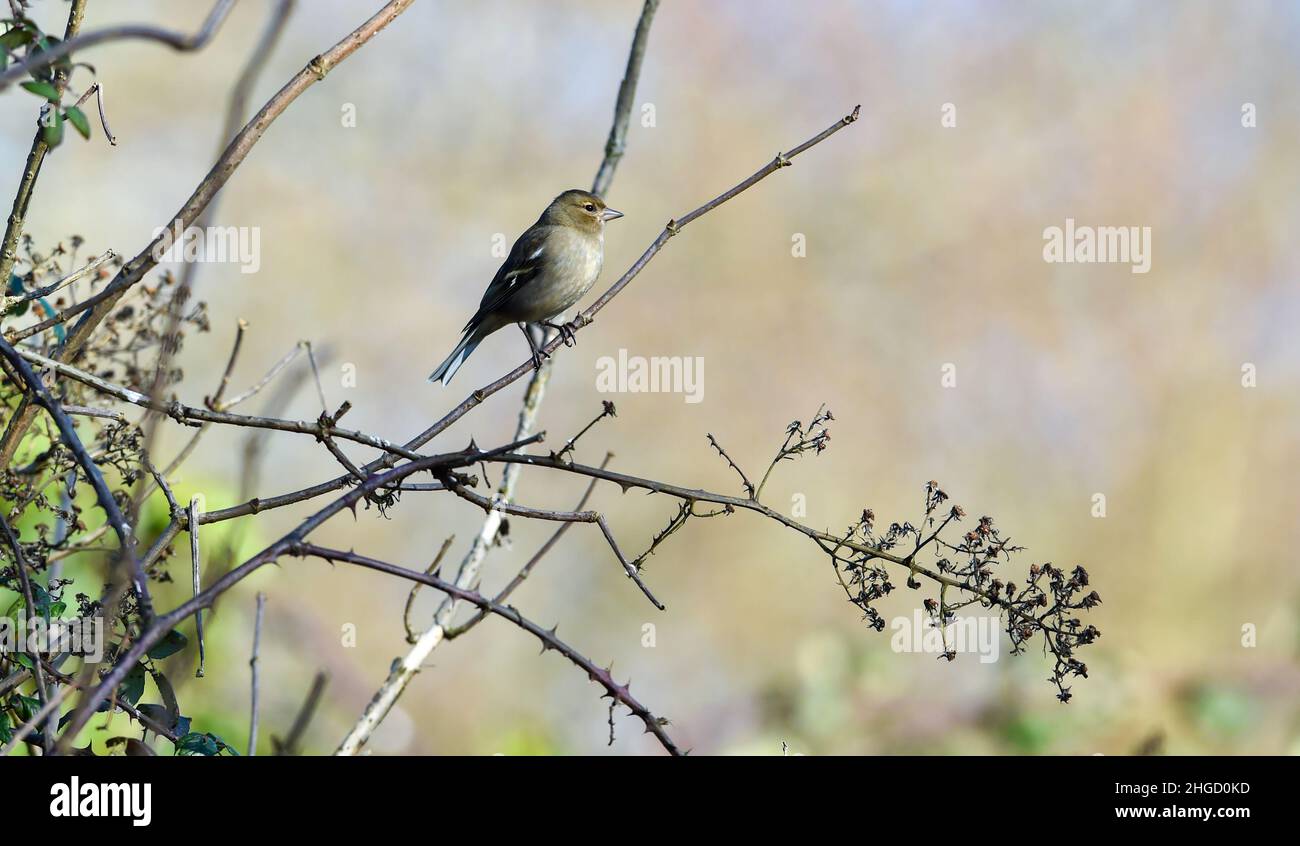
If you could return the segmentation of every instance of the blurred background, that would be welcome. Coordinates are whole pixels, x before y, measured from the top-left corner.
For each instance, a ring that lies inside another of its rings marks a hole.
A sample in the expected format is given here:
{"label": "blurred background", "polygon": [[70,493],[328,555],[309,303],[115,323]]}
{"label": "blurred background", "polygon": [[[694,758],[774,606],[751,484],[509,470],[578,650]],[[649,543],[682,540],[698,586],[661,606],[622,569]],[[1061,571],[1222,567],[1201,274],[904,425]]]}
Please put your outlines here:
{"label": "blurred background", "polygon": [[[987,513],[1025,551],[1004,576],[1019,578],[1031,561],[1087,567],[1104,604],[1089,616],[1104,634],[1080,656],[1091,668],[1068,706],[1056,701],[1041,650],[988,663],[891,650],[892,633],[867,630],[814,545],[749,513],[688,524],[652,557],[645,577],[669,610],[657,613],[624,576],[594,526],[575,525],[511,601],[623,679],[695,753],[995,753],[1300,753],[1300,580],[1295,479],[1300,462],[1300,253],[1295,250],[1300,10],[1288,3],[1128,3],[664,2],[655,19],[625,155],[607,200],[628,215],[609,228],[601,291],[636,259],[662,227],[862,104],[862,119],[760,185],[690,226],[558,358],[540,422],[553,449],[613,399],[619,411],[582,439],[577,458],[629,473],[739,494],[736,478],[705,441],[711,431],[751,476],[763,474],[790,423],[826,404],[835,414],[829,451],[781,464],[763,498],[817,527],[840,532],[869,506],[883,523],[918,519],[924,482],[935,478],[972,517]],[[525,357],[516,331],[487,340],[449,389],[424,380],[450,349],[497,266],[493,236],[512,241],[560,189],[589,185],[600,159],[640,2],[421,2],[280,116],[224,191],[217,225],[260,227],[260,271],[208,263],[196,277],[212,330],[186,338],[180,399],[197,406],[217,383],[240,317],[251,324],[232,388],[248,386],[302,338],[323,350],[322,383],[330,408],[351,401],[347,425],[402,442]],[[38,247],[80,234],[87,250],[135,255],[174,214],[212,163],[228,94],[271,4],[245,0],[207,50],[187,56],[147,43],[108,44],[79,56],[96,67],[118,146],[71,137],[47,160],[27,221]],[[244,745],[254,593],[266,591],[262,736],[284,734],[318,669],[331,678],[306,751],[332,752],[401,654],[407,584],[354,569],[286,559],[225,596],[208,625],[207,677],[179,688],[183,711],[239,748]],[[619,716],[612,747],[599,687],[507,622],[493,620],[437,650],[367,747],[374,754],[656,753],[635,719]],[[450,562],[465,554],[483,514],[451,496],[410,494],[384,518],[371,509],[334,518],[316,537],[421,570],[451,534]],[[252,100],[257,103],[381,4],[312,0],[299,7]],[[1151,227],[1152,266],[1045,263],[1043,230],[1077,224]],[[600,393],[596,361],[619,353],[704,358],[703,402],[672,393]],[[177,495],[203,494],[210,510],[239,502],[242,431],[213,430],[179,475]],[[275,435],[254,494],[270,497],[339,474],[337,464],[309,436]],[[638,553],[676,510],[674,501],[602,485],[592,497],[626,550]],[[514,428],[522,380],[476,409],[430,448],[503,444]],[[91,0],[84,30],[143,20],[193,32],[209,4]],[[0,101],[0,197],[11,198],[31,139],[34,99],[15,89]],[[507,541],[484,564],[483,590],[499,589],[555,527],[512,518]],[[527,505],[570,509],[585,485],[561,474],[524,472],[518,498]],[[240,544],[253,552],[320,507],[314,502],[270,512],[250,523]],[[190,562],[181,542],[161,605],[185,596]],[[882,601],[884,616],[910,618],[930,586]],[[321,405],[307,380],[283,414],[313,420]],[[67,3],[37,0],[31,14],[59,32]],[[422,591],[412,618],[421,627],[438,598]],[[189,433],[171,426],[160,451],[170,457]]]}

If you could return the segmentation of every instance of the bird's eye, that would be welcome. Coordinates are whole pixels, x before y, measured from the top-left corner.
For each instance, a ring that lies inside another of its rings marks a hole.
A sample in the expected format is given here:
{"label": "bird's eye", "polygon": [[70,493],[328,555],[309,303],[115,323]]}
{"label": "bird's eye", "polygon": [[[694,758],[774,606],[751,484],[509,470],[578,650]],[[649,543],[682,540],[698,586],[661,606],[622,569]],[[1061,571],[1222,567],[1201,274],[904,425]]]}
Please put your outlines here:
{"label": "bird's eye", "polygon": [[589,212],[595,212],[595,207],[593,203],[588,202],[582,207]]}

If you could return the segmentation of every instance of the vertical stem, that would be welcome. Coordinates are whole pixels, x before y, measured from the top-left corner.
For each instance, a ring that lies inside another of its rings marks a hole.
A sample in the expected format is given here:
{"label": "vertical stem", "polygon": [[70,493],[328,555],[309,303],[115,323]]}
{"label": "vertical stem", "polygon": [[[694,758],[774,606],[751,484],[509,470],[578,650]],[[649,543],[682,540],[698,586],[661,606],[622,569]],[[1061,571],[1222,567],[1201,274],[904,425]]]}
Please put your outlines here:
{"label": "vertical stem", "polygon": [[[201,562],[199,545],[198,496],[191,498],[188,508],[188,530],[190,538],[192,565],[192,582],[193,592],[196,597],[201,591]],[[199,664],[195,674],[199,678],[204,677],[205,653],[205,646],[202,622],[202,609],[195,611],[196,636],[198,644]]]}
{"label": "vertical stem", "polygon": [[[17,245],[21,235],[33,189],[49,147],[45,142],[43,128],[39,122],[27,161],[14,201],[3,240],[0,244],[0,282],[7,285],[17,258]],[[77,34],[83,22],[87,0],[73,0],[71,6],[63,40],[68,40]],[[67,84],[68,72],[62,68],[54,73],[53,83],[61,96]]]}
{"label": "vertical stem", "polygon": [[257,599],[255,622],[251,657],[249,662],[251,677],[251,704],[250,727],[247,755],[251,757],[256,755],[257,742],[259,723],[259,672],[258,661],[264,609],[266,597],[264,593],[258,592]]}

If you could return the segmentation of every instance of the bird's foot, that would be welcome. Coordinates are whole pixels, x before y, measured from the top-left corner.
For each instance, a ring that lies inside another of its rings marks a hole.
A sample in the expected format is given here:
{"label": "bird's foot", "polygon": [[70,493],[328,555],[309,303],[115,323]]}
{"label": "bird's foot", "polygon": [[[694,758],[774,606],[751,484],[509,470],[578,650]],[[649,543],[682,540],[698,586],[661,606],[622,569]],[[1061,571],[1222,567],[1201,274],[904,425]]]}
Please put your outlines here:
{"label": "bird's foot", "polygon": [[575,334],[578,327],[574,322],[568,322],[561,324],[557,324],[549,322],[543,322],[543,325],[559,332],[562,340],[566,347],[571,347],[576,345],[576,339]]}
{"label": "bird's foot", "polygon": [[544,360],[550,358],[550,353],[542,348],[534,348],[532,352],[532,361],[534,370],[540,370],[543,364]]}

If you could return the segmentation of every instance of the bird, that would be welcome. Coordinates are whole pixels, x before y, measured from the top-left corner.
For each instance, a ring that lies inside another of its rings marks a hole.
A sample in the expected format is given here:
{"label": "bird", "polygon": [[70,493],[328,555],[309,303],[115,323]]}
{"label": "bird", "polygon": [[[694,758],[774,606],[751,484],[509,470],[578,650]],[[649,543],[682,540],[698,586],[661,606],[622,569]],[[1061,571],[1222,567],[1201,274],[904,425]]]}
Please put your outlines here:
{"label": "bird", "polygon": [[479,307],[466,324],[460,342],[428,379],[446,385],[485,337],[512,323],[519,326],[528,340],[534,368],[541,368],[543,354],[528,329],[528,324],[537,323],[559,331],[566,345],[573,345],[575,328],[571,322],[557,325],[551,321],[579,301],[594,284],[602,269],[605,224],[625,215],[609,206],[596,193],[571,188],[555,197],[532,226],[519,237],[483,295]]}

